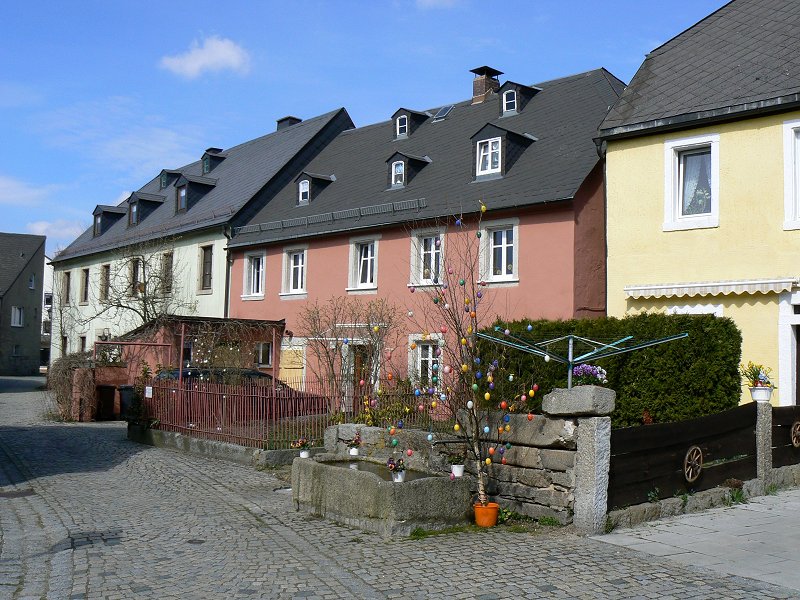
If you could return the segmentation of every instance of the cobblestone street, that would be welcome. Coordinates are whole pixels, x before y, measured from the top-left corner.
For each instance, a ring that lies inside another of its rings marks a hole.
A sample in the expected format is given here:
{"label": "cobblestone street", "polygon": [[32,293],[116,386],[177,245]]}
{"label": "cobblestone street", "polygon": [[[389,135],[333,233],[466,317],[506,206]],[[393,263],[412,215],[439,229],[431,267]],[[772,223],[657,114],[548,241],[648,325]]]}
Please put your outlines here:
{"label": "cobblestone street", "polygon": [[482,598],[786,598],[800,596],[797,592],[746,579],[717,574],[557,530],[547,536],[491,530],[385,542],[370,535],[294,512],[285,484],[269,473],[128,442],[123,423],[65,424],[43,420],[44,392],[31,391],[42,379],[23,380],[0,379],[0,433],[0,598],[349,598]]}

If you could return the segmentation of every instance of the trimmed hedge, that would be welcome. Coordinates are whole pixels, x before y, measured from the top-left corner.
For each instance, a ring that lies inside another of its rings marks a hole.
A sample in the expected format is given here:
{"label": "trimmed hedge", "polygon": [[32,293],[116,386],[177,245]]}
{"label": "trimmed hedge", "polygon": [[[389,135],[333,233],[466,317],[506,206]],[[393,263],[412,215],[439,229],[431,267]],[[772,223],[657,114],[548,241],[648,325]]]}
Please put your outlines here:
{"label": "trimmed hedge", "polygon": [[[607,318],[560,321],[498,321],[484,332],[491,333],[496,325],[523,339],[538,342],[570,334],[602,342],[612,342],[630,334],[635,337],[626,345],[653,340],[685,332],[690,337],[592,362],[608,371],[608,386],[617,392],[616,408],[611,417],[614,428],[640,425],[646,422],[673,422],[720,412],[737,406],[740,398],[741,382],[738,370],[741,354],[742,335],[732,320],[708,315],[682,315],[642,314],[621,319]],[[540,406],[542,397],[555,387],[566,387],[567,366],[554,361],[546,362],[539,357],[481,339],[479,345],[481,356],[498,362],[495,379],[495,397],[514,398],[535,382],[540,386],[533,408]],[[567,356],[567,341],[552,346],[553,351],[563,356]],[[575,357],[589,350],[582,344],[576,348]],[[509,382],[508,375],[514,375],[514,381]],[[526,331],[529,324],[533,327],[531,332]]]}

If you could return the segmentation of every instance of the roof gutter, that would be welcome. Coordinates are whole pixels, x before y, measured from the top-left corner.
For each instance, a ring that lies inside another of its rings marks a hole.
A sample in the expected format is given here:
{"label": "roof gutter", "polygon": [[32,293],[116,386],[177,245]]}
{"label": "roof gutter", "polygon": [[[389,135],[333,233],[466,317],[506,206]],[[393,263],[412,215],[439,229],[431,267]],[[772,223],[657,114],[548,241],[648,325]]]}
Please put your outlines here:
{"label": "roof gutter", "polygon": [[766,100],[719,108],[706,111],[692,112],[671,117],[605,129],[601,129],[595,143],[599,140],[621,139],[662,132],[739,119],[792,110],[800,107],[800,92]]}

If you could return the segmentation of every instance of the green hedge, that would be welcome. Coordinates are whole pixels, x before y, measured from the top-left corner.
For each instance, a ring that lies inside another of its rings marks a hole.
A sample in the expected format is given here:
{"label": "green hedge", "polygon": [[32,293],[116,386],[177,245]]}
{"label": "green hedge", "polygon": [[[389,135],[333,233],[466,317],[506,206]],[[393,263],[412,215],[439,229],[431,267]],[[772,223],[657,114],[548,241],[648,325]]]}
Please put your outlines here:
{"label": "green hedge", "polygon": [[[537,342],[569,334],[603,342],[610,342],[628,335],[634,336],[630,343],[649,341],[684,332],[690,337],[592,362],[608,371],[608,386],[617,392],[616,409],[612,415],[612,427],[625,427],[643,424],[646,410],[653,422],[672,422],[720,412],[739,405],[741,386],[738,370],[741,354],[741,333],[731,319],[706,315],[680,315],[642,314],[621,319],[609,318],[562,321],[498,321],[484,332],[493,332],[495,324],[521,338]],[[541,387],[534,401],[540,406],[543,395],[556,387],[566,387],[567,366],[553,361],[545,362],[542,358],[486,341],[480,340],[479,351],[484,360],[497,360],[494,397],[514,398],[535,382]],[[567,356],[567,347],[565,342],[551,348],[562,356]],[[580,347],[575,355],[588,351]],[[532,331],[526,331],[530,323]]]}

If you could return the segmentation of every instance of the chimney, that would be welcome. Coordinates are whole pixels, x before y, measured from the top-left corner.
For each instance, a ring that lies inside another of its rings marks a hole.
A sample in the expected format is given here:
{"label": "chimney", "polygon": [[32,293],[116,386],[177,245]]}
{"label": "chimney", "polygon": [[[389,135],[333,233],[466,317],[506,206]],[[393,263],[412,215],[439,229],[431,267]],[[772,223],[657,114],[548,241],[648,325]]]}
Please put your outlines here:
{"label": "chimney", "polygon": [[292,116],[286,116],[277,120],[277,132],[283,129],[301,122],[302,119]]}
{"label": "chimney", "polygon": [[483,66],[471,70],[475,75],[473,82],[473,93],[472,104],[476,104],[485,101],[489,94],[499,89],[500,83],[497,77],[503,73],[497,70],[487,66]]}

